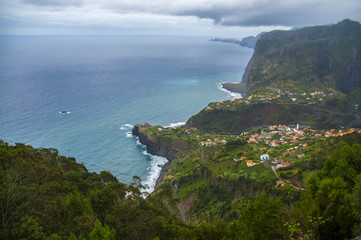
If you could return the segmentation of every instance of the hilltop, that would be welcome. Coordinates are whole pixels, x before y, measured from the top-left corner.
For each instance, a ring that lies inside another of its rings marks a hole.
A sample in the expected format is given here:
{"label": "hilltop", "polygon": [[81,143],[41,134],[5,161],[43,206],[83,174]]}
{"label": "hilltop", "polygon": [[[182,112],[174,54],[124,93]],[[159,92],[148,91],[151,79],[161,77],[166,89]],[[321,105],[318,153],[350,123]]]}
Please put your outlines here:
{"label": "hilltop", "polygon": [[274,31],[264,34],[257,42],[254,53],[251,60],[248,65],[242,81],[247,83],[247,95],[262,91],[266,87],[273,87],[284,91],[288,90],[293,92],[316,91],[331,89],[339,91],[345,94],[351,94],[360,90],[359,86],[361,82],[361,24],[347,19],[334,25],[308,27],[293,31]]}
{"label": "hilltop", "polygon": [[357,127],[361,126],[360,106],[361,102],[361,82],[361,24],[347,19],[335,25],[308,27],[291,31],[273,31],[262,35],[256,44],[253,55],[246,69],[240,84],[222,84],[226,89],[246,93],[246,102],[241,101],[220,103],[212,103],[206,108],[188,120],[187,126],[220,133],[237,133],[253,127],[277,124],[294,124],[298,123],[318,128],[340,128],[344,126],[350,126]]}

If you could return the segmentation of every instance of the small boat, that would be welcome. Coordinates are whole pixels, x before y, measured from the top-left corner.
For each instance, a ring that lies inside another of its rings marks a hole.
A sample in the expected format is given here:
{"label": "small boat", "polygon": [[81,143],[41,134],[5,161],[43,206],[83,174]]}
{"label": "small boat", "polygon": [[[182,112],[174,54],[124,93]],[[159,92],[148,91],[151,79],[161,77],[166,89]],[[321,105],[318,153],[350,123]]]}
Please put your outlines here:
{"label": "small boat", "polygon": [[70,112],[66,111],[61,111],[60,114],[70,114]]}

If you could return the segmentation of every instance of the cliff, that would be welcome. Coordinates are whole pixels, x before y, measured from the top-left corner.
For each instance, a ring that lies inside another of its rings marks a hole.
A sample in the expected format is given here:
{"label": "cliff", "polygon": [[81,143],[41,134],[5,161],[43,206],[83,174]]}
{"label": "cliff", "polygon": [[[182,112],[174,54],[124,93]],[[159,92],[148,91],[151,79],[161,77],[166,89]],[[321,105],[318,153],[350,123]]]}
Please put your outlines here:
{"label": "cliff", "polygon": [[265,34],[265,32],[262,32],[256,36],[251,36],[245,37],[241,40],[235,39],[228,39],[214,38],[209,41],[228,43],[233,43],[242,46],[250,48],[254,48],[256,44],[256,43],[261,36]]}
{"label": "cliff", "polygon": [[195,127],[207,131],[222,133],[237,133],[253,127],[275,124],[293,124],[298,123],[308,125],[314,128],[339,128],[343,126],[351,126],[356,127],[360,126],[361,112],[361,98],[360,94],[361,88],[361,24],[347,19],[335,25],[308,27],[292,31],[275,31],[263,34],[257,42],[253,55],[246,67],[241,84],[223,84],[223,87],[231,91],[246,92],[247,99],[251,99],[248,104],[238,104],[234,102],[225,104],[210,105],[199,113],[189,119],[187,123],[187,127]]}
{"label": "cliff", "polygon": [[182,139],[175,136],[170,135],[166,134],[160,134],[163,128],[160,126],[157,127],[159,131],[155,132],[153,131],[156,129],[147,123],[143,124],[145,125],[139,124],[135,125],[132,130],[132,134],[139,137],[139,142],[147,146],[147,152],[151,154],[161,156],[166,158],[170,161],[184,157],[187,151],[191,149],[198,148],[198,146],[192,142],[188,142]]}
{"label": "cliff", "polygon": [[308,27],[293,31],[274,31],[264,34],[257,42],[254,53],[245,73],[242,81],[247,83],[247,95],[262,92],[265,87],[271,87],[283,90],[298,91],[319,90],[331,88],[346,94],[360,90],[359,87],[361,83],[361,24],[347,19],[337,24],[324,26]]}

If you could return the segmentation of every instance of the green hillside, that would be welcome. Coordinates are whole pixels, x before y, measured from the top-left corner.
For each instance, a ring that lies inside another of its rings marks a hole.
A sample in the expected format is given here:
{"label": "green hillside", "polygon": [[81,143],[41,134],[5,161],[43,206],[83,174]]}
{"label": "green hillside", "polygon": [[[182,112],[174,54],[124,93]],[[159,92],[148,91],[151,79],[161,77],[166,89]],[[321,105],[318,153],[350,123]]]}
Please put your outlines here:
{"label": "green hillside", "polygon": [[263,35],[257,42],[252,60],[249,66],[249,74],[246,74],[243,81],[248,83],[247,95],[262,92],[265,87],[269,87],[296,92],[311,91],[320,91],[331,88],[344,93],[348,94],[356,91],[360,93],[361,75],[361,26],[358,22],[354,22],[350,20],[345,20],[337,24],[328,26],[308,27],[294,31],[274,31]]}
{"label": "green hillside", "polygon": [[[152,195],[143,200],[142,194],[143,188],[137,176],[131,185],[120,184],[109,172],[91,173],[81,164],[76,163],[75,159],[62,156],[54,149],[35,149],[20,143],[12,146],[0,140],[0,213],[1,220],[0,239],[163,239],[216,239],[344,239],[361,234],[361,220],[360,216],[361,196],[360,175],[361,135],[355,132],[325,140],[319,139],[307,140],[308,146],[297,151],[288,144],[270,154],[271,158],[275,157],[292,162],[292,166],[277,170],[277,174],[256,158],[266,150],[258,149],[255,144],[247,144],[244,140],[257,132],[251,132],[241,137],[216,135],[184,129],[162,129],[148,126],[145,131],[156,139],[168,135],[178,141],[188,143],[212,140],[220,143],[204,146],[204,161],[200,152],[195,149],[183,152],[184,158],[171,161],[168,172]],[[241,156],[255,161],[258,165],[247,168],[245,160],[240,160]],[[295,151],[303,157],[295,157]]]}
{"label": "green hillside", "polygon": [[237,133],[250,128],[275,124],[294,124],[298,123],[315,128],[340,128],[344,126],[361,127],[361,72],[361,23],[345,20],[337,24],[325,26],[308,27],[293,31],[273,31],[265,34],[258,40],[252,57],[245,71],[241,84],[222,84],[226,89],[236,91],[247,85],[245,101],[213,103],[199,113],[191,117],[187,123],[187,127],[193,127],[203,130],[221,133]]}
{"label": "green hillside", "polygon": [[[351,130],[327,130],[304,129],[302,135],[298,136],[291,128],[280,126],[259,129],[235,135],[222,135],[185,128],[167,129],[159,126],[137,125],[141,134],[146,135],[149,142],[143,143],[153,146],[156,155],[169,154],[171,161],[167,171],[152,196],[180,218],[199,229],[208,225],[213,227],[208,232],[218,237],[213,239],[289,239],[306,238],[312,235],[312,239],[342,239],[359,234],[359,219],[356,215],[356,204],[360,201],[358,183],[361,172],[359,171],[361,134]],[[163,148],[172,151],[174,142],[181,146],[191,146],[187,149],[174,148],[176,154],[162,151]],[[269,154],[270,161],[264,163],[259,157],[264,154]],[[276,167],[275,161],[291,163],[286,167]],[[256,165],[248,166],[248,161],[252,161]],[[173,141],[163,141],[169,138]],[[182,156],[178,158],[180,151]],[[278,169],[273,171],[273,167]]]}

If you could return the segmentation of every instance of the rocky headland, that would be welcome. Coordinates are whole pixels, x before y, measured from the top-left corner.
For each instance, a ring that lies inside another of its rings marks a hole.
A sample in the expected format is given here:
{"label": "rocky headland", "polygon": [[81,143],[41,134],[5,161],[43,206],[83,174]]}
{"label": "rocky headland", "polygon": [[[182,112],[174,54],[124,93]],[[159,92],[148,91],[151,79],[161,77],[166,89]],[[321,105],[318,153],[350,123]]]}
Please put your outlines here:
{"label": "rocky headland", "polygon": [[[244,98],[211,103],[197,114],[191,117],[183,127],[174,129],[146,124],[136,124],[133,129],[133,135],[138,136],[141,143],[147,146],[148,153],[165,157],[171,162],[163,169],[155,191],[152,195],[164,203],[170,211],[174,212],[185,221],[195,223],[216,218],[231,219],[237,215],[238,204],[244,199],[250,199],[264,191],[281,198],[288,203],[297,202],[305,189],[309,177],[321,169],[326,159],[331,158],[334,148],[343,141],[358,143],[360,136],[359,131],[351,128],[361,126],[359,105],[361,105],[360,89],[361,81],[361,24],[349,20],[345,20],[335,25],[311,27],[292,31],[275,31],[262,35],[256,44],[254,53],[247,66],[241,83],[225,83],[221,87],[233,92],[246,93]],[[270,166],[284,163],[288,166],[276,171]],[[271,164],[260,161],[262,154],[270,157]],[[295,124],[308,127],[304,130],[288,127]]]}

